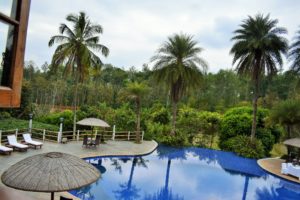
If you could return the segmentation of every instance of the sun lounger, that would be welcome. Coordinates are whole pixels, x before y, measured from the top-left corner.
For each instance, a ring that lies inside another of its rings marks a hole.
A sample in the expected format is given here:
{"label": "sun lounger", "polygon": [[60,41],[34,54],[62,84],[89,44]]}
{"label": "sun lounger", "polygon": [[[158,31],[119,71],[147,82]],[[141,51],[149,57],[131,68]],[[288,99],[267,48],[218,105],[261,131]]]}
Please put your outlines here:
{"label": "sun lounger", "polygon": [[12,154],[10,153],[14,150],[13,149],[5,146],[2,146],[0,143],[0,152],[3,153],[8,154]]}
{"label": "sun lounger", "polygon": [[26,144],[32,146],[36,148],[39,147],[41,148],[43,144],[43,143],[32,140],[31,135],[29,133],[25,133],[24,135],[23,133],[23,137]]}
{"label": "sun lounger", "polygon": [[7,137],[8,141],[8,145],[14,149],[17,149],[23,151],[27,151],[28,147],[28,146],[17,142],[16,136],[14,135],[10,135],[8,136]]}

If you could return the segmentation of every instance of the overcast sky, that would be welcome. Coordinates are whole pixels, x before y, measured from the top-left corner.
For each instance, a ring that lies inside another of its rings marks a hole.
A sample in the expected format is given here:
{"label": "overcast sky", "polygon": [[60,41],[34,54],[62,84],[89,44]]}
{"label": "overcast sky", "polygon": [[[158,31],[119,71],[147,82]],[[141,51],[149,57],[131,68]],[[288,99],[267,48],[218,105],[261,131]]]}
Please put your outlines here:
{"label": "overcast sky", "polygon": [[58,34],[58,28],[60,23],[64,23],[66,15],[70,13],[77,13],[80,11],[85,11],[93,22],[103,25],[104,33],[101,35],[100,42],[110,48],[110,54],[107,58],[101,57],[103,63],[110,63],[115,66],[127,68],[134,66],[140,70],[144,62],[149,64],[149,60],[156,50],[170,35],[181,32],[191,34],[201,47],[205,49],[201,56],[209,63],[209,71],[216,72],[220,69],[231,69],[232,57],[228,54],[232,44],[230,40],[232,33],[245,18],[249,15],[253,15],[260,13],[266,14],[270,13],[271,18],[275,18],[279,20],[279,25],[287,28],[289,32],[287,36],[289,40],[292,38],[300,24],[299,12],[300,8],[300,0],[294,0],[181,0],[32,0],[29,22],[25,60],[32,60],[39,66],[46,62],[50,63],[53,52],[55,47],[48,48],[48,42],[51,36]]}

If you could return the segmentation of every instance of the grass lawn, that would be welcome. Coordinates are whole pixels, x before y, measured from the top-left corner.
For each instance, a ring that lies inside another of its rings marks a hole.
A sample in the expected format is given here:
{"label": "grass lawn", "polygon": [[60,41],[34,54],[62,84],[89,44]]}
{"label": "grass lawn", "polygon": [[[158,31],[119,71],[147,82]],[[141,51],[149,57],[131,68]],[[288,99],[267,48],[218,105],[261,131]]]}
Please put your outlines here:
{"label": "grass lawn", "polygon": [[[28,120],[24,120],[12,118],[8,118],[10,119],[0,120],[0,130],[4,131],[7,130],[13,130],[17,128],[20,129],[28,129],[29,125],[29,121]],[[44,129],[54,131],[58,131],[59,129],[59,127],[58,126],[42,123],[35,121],[33,121],[33,123],[32,127],[35,128],[40,129]]]}

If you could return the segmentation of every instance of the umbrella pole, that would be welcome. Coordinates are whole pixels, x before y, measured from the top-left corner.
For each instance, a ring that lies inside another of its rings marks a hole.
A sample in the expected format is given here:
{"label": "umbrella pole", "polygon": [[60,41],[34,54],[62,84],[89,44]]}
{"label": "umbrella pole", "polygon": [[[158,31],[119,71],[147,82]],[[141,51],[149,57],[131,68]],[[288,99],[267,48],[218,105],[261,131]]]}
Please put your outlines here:
{"label": "umbrella pole", "polygon": [[51,192],[51,200],[54,200],[54,192]]}

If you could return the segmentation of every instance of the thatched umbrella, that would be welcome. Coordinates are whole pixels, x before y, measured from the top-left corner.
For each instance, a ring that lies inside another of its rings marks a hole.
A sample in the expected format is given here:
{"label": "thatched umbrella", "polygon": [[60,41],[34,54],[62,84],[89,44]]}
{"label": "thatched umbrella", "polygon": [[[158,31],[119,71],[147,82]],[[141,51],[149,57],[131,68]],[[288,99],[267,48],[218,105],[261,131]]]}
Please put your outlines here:
{"label": "thatched umbrella", "polygon": [[300,148],[300,138],[294,138],[286,140],[283,142],[283,143],[288,146],[292,146],[298,148]]}
{"label": "thatched umbrella", "polygon": [[[105,131],[105,127],[106,128],[111,126],[106,122],[100,119],[96,118],[86,118],[84,119],[79,121],[75,124],[86,126],[97,127],[103,127]],[[104,137],[102,133],[101,136],[101,142],[104,142]],[[96,134],[97,136],[97,133]]]}
{"label": "thatched umbrella", "polygon": [[75,156],[68,154],[56,152],[50,152],[29,157],[11,166],[8,170],[3,173],[1,178],[3,183],[8,186],[17,189],[26,191],[39,192],[51,192],[51,200],[55,199],[54,198],[54,192],[59,192],[71,190],[86,186],[96,181],[100,177],[100,173],[95,167],[81,159]]}
{"label": "thatched umbrella", "polygon": [[75,124],[87,126],[99,127],[102,127],[107,128],[105,127],[110,127],[110,125],[106,122],[100,119],[94,118],[86,118],[84,119],[79,121]]}

